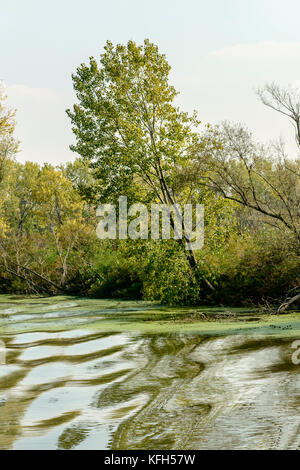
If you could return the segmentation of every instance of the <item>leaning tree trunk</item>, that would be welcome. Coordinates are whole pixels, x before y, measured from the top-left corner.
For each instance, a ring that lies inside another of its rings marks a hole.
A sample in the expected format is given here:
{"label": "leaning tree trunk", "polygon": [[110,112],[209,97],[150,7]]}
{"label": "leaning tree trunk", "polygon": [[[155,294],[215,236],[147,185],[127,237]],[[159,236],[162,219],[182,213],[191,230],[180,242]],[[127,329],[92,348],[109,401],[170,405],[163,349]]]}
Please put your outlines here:
{"label": "leaning tree trunk", "polygon": [[280,306],[277,311],[277,314],[280,314],[287,310],[289,307],[291,305],[299,300],[300,300],[300,293],[295,296],[287,300],[283,303]]}

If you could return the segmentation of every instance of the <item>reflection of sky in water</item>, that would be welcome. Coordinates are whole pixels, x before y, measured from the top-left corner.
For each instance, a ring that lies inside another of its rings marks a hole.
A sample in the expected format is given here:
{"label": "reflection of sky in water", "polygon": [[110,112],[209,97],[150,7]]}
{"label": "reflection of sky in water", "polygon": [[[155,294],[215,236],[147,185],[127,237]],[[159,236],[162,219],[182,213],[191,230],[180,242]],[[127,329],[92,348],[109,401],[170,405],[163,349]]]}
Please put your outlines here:
{"label": "reflection of sky in water", "polygon": [[[76,317],[66,318],[60,319],[56,318],[51,321],[48,320],[48,325],[50,328],[53,327],[58,329],[59,327],[63,328],[71,328],[77,325],[84,324],[88,323],[88,318],[80,317],[74,316]],[[9,326],[10,331],[17,333],[19,330],[21,333],[25,330],[34,330],[45,329],[47,325],[47,321],[46,319],[43,321],[30,321],[22,323],[22,321],[19,322],[17,321],[13,324]],[[97,320],[101,319],[101,317],[97,317]]]}
{"label": "reflection of sky in water", "polygon": [[119,334],[121,335],[110,336],[99,339],[92,340],[87,342],[73,345],[66,348],[65,353],[67,355],[82,355],[91,353],[99,351],[103,351],[105,354],[105,350],[108,349],[124,345],[128,341],[128,337],[124,334]]}
{"label": "reflection of sky in water", "polygon": [[6,364],[0,364],[0,379],[4,378],[4,377],[8,376],[17,371],[20,370],[20,366],[11,364],[4,365]]}
{"label": "reflection of sky in water", "polygon": [[12,339],[12,344],[18,344],[33,343],[45,340],[66,339],[85,337],[90,336],[87,330],[82,329],[77,329],[75,330],[71,330],[56,332],[38,332],[22,333]]}

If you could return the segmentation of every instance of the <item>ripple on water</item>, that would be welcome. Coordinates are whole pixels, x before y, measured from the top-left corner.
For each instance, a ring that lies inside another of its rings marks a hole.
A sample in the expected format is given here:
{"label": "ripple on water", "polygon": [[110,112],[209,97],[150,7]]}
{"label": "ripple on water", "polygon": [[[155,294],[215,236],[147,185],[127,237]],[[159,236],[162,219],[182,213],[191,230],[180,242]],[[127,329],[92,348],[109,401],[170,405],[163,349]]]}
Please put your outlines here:
{"label": "ripple on water", "polygon": [[[240,335],[207,338],[196,334],[141,334],[101,332],[101,321],[97,328],[88,329],[90,322],[103,310],[117,312],[119,306],[106,300],[102,306],[94,301],[94,312],[90,302],[84,310],[84,301],[60,301],[50,305],[48,300],[41,304],[33,300],[28,304],[5,306],[14,319],[6,334],[8,364],[0,367],[0,448],[29,449],[197,449],[285,449],[300,448],[299,410],[300,404],[300,383],[299,368],[291,363],[291,345],[289,339]],[[119,304],[122,312],[140,308],[138,304]],[[29,322],[22,315],[30,316]]]}

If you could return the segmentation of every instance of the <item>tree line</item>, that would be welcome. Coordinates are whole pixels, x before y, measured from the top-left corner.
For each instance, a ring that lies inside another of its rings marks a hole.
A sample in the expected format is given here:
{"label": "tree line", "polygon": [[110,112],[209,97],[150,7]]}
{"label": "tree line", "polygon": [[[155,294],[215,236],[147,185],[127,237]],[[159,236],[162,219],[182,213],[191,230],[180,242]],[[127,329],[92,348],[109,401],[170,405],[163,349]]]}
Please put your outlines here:
{"label": "tree line", "polygon": [[[287,156],[282,142],[267,146],[260,144],[244,126],[227,122],[214,126],[202,124],[196,112],[190,115],[176,106],[177,92],[169,82],[170,67],[165,56],[148,39],[140,46],[130,40],[126,45],[107,43],[99,61],[91,57],[88,64],[81,64],[72,77],[77,102],[68,113],[77,142],[71,148],[76,154],[75,162],[57,167],[29,162],[21,164],[14,159],[18,146],[14,136],[14,113],[6,107],[3,92],[0,103],[0,288],[2,292],[53,294],[61,292],[82,295],[150,299],[169,304],[234,304],[265,303],[281,313],[299,301],[300,195],[300,156]],[[184,240],[98,240],[95,233],[97,204],[102,203],[116,203],[121,195],[126,195],[129,203],[196,204],[205,204],[205,244],[201,251],[186,251]],[[269,84],[257,92],[263,104],[286,116],[294,124],[296,141],[300,149],[300,92],[293,88],[281,88],[275,84]]]}

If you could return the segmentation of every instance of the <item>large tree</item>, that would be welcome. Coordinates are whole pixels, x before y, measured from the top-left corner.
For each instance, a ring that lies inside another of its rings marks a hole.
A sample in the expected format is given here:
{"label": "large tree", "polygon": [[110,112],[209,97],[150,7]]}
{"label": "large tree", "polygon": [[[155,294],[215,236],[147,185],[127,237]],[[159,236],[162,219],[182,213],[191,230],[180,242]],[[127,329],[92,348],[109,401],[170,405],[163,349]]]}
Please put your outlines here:
{"label": "large tree", "polygon": [[[197,201],[202,190],[191,185],[191,181],[183,178],[184,169],[189,167],[195,151],[201,144],[202,140],[197,130],[200,123],[195,114],[191,116],[179,109],[174,102],[177,92],[169,83],[170,67],[164,55],[160,53],[157,46],[146,40],[142,46],[130,40],[127,45],[115,45],[108,41],[98,63],[92,56],[88,65],[82,64],[73,76],[73,82],[78,101],[67,113],[71,119],[77,144],[70,148],[79,154],[94,170],[94,175],[100,184],[101,190],[100,199],[106,201],[122,194],[131,194],[142,185],[147,188],[147,199],[170,205]],[[196,266],[196,260],[193,252],[187,252],[187,258],[193,270]]]}
{"label": "large tree", "polygon": [[157,46],[145,40],[143,46],[136,45],[132,40],[126,45],[115,45],[108,41],[98,63],[92,56],[89,65],[82,64],[73,76],[73,82],[78,100],[72,111],[67,111],[72,123],[77,142],[72,149],[92,165],[102,183],[102,196],[107,199],[113,193],[119,194],[130,186],[135,178],[139,177],[153,192],[161,202],[173,204],[176,198],[172,189],[177,166],[187,164],[190,150],[200,138],[194,129],[200,124],[195,115],[191,116],[179,110],[173,103],[177,93],[169,83],[170,67],[164,55],[159,53]]}

